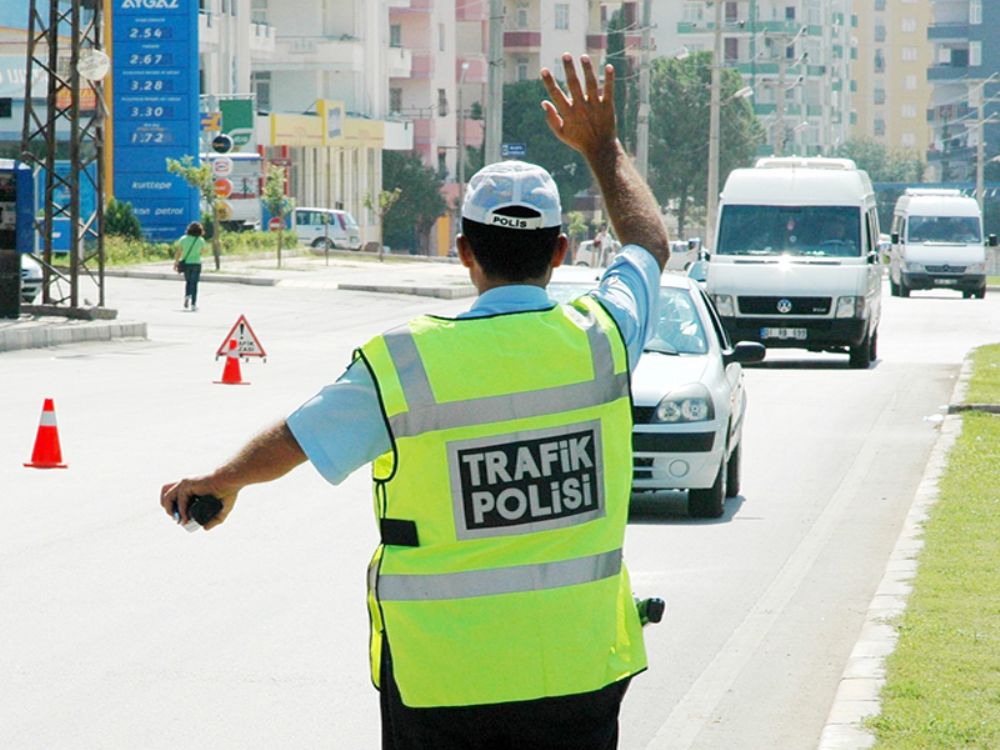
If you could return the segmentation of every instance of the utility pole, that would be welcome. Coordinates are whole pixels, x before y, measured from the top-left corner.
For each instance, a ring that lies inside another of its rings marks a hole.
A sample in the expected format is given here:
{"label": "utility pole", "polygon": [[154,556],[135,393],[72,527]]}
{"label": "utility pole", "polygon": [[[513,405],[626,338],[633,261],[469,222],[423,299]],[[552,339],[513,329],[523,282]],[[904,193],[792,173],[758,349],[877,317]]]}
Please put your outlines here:
{"label": "utility pole", "polygon": [[786,48],[782,46],[778,61],[779,72],[778,85],[776,95],[776,112],[777,128],[775,138],[775,155],[779,157],[783,156],[785,136],[785,129],[784,118],[785,114],[786,78],[787,61],[785,52]]}
{"label": "utility pole", "polygon": [[502,136],[503,102],[503,68],[504,64],[503,37],[504,0],[490,0],[489,33],[489,58],[488,71],[485,146],[485,163],[490,164],[500,160],[500,150]]}
{"label": "utility pole", "polygon": [[714,25],[714,50],[711,74],[710,107],[708,171],[706,206],[706,236],[704,240],[714,251],[716,214],[718,205],[719,183],[720,138],[721,82],[722,52],[723,48],[722,35],[723,5],[722,0],[715,0]]}
{"label": "utility pole", "polygon": [[[976,197],[981,213],[984,208],[984,180],[985,158],[985,127],[987,123],[995,121],[992,116],[987,119],[985,109],[987,101],[986,92],[987,85],[996,79],[998,74],[994,73],[986,79],[975,83],[975,88],[979,88],[976,100],[977,114],[976,185]],[[973,89],[969,91],[970,106],[972,106],[972,93]]]}
{"label": "utility pole", "polygon": [[640,59],[638,116],[637,123],[636,164],[637,170],[642,178],[646,180],[648,176],[649,150],[650,85],[651,21],[651,8],[652,0],[643,0],[642,29],[642,46]]}

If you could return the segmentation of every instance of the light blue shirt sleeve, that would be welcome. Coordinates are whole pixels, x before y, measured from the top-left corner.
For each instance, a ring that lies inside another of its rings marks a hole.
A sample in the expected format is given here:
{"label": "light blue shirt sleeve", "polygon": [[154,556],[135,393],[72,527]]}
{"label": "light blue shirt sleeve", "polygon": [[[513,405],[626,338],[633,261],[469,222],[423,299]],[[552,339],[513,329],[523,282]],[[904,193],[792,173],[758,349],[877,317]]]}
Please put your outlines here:
{"label": "light blue shirt sleeve", "polygon": [[627,245],[617,256],[601,278],[597,289],[589,294],[602,302],[617,324],[627,347],[630,368],[634,369],[643,350],[654,332],[658,314],[660,268],[652,254],[638,245]]}
{"label": "light blue shirt sleeve", "polygon": [[[391,439],[385,424],[377,391],[371,374],[364,362],[357,359],[337,381],[323,388],[288,417],[286,423],[302,450],[323,477],[332,484],[338,484],[355,471],[391,449]],[[598,288],[590,293],[601,302],[613,317],[625,341],[630,367],[634,368],[654,328],[656,320],[660,270],[653,256],[641,247],[631,245],[625,247],[602,276]],[[542,288],[523,285],[511,285],[490,290],[479,296],[471,309],[458,317],[468,317],[547,308],[553,304]]]}

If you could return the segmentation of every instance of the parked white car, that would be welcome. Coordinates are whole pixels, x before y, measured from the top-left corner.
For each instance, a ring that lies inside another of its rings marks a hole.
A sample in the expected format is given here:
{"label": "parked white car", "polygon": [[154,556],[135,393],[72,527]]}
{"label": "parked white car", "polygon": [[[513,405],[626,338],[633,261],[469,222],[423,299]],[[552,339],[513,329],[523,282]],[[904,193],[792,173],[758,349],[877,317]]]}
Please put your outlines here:
{"label": "parked white car", "polygon": [[300,207],[293,210],[293,228],[296,233],[298,241],[319,249],[341,249],[360,250],[362,244],[358,225],[351,213],[341,210],[311,207]]}
{"label": "parked white car", "polygon": [[[755,341],[732,345],[711,302],[698,283],[680,274],[666,273],[661,278],[659,323],[633,373],[633,491],[688,490],[688,512],[695,517],[718,517],[723,514],[725,499],[739,494],[742,433],[746,402],[742,364],[762,361],[766,349]],[[591,289],[594,284],[555,282],[547,288],[555,300],[567,301]]]}

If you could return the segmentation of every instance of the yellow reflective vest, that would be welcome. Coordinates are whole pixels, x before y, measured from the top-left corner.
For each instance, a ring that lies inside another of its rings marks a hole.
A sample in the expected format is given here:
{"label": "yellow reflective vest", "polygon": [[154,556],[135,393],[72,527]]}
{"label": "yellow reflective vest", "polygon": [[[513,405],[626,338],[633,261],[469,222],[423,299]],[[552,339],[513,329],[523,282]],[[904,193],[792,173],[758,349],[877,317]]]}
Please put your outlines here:
{"label": "yellow reflective vest", "polygon": [[593,691],[640,672],[647,665],[641,630],[622,553],[631,483],[631,404],[626,348],[612,318],[593,298],[587,297],[546,310],[456,320],[423,316],[371,340],[355,354],[369,366],[379,394],[393,449],[374,461],[375,507],[383,538],[368,569],[372,676],[377,687],[383,641],[390,643],[394,675],[405,705],[416,707],[453,706],[519,701]]}

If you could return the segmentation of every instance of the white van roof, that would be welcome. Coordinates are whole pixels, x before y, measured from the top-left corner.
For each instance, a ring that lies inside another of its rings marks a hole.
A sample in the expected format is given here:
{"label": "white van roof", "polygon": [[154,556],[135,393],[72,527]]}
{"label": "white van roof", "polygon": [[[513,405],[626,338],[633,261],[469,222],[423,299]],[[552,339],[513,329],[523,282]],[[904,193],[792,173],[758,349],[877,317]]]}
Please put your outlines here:
{"label": "white van roof", "polygon": [[[757,205],[828,205],[863,206],[874,200],[874,190],[866,172],[846,165],[854,165],[851,160],[844,159],[790,158],[759,160],[769,162],[766,166],[733,170],[726,181],[721,197],[722,202],[732,204]],[[839,166],[827,165],[802,167],[802,162],[841,162]],[[795,165],[774,163],[780,161],[796,161]]]}
{"label": "white van roof", "polygon": [[754,168],[761,169],[788,169],[792,168],[801,169],[852,170],[857,170],[856,164],[852,159],[842,158],[806,157],[789,156],[791,157],[764,157],[757,160]]}
{"label": "white van roof", "polygon": [[910,196],[962,196],[960,189],[937,188],[905,188],[904,195]]}
{"label": "white van roof", "polygon": [[981,215],[978,203],[973,197],[963,195],[960,190],[936,190],[928,189],[924,192],[911,193],[908,188],[905,193],[898,199],[893,213],[921,216],[964,216],[977,217]]}

